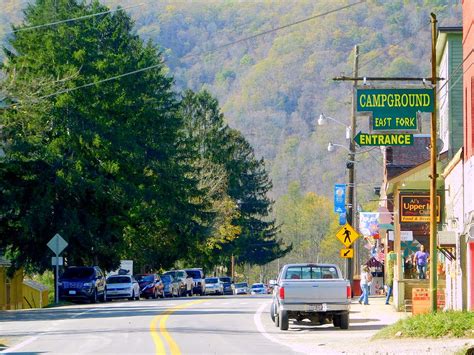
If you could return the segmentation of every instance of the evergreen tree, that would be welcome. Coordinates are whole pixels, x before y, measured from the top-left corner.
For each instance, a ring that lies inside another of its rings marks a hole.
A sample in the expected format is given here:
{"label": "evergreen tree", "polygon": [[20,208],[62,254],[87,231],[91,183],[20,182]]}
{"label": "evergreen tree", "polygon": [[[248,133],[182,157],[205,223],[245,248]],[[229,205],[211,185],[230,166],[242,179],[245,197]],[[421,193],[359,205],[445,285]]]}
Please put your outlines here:
{"label": "evergreen tree", "polygon": [[232,245],[230,252],[236,256],[236,262],[261,265],[283,256],[291,250],[291,244],[285,245],[284,241],[277,239],[278,228],[270,214],[273,203],[268,197],[268,193],[272,187],[263,159],[256,160],[253,149],[239,131],[231,130],[227,147],[229,157],[226,164],[229,175],[229,195],[239,203],[240,209],[240,216],[238,223],[242,230],[241,234]]}
{"label": "evergreen tree", "polygon": [[[60,233],[70,244],[64,253],[70,264],[97,263],[108,269],[115,267],[121,256],[139,256],[141,264],[151,264],[169,265],[176,260],[192,238],[197,225],[193,219],[198,208],[191,201],[195,191],[193,181],[187,179],[178,159],[179,133],[182,123],[177,114],[177,102],[159,52],[152,44],[144,44],[133,31],[133,23],[125,11],[31,30],[21,30],[40,24],[107,11],[106,7],[95,1],[89,4],[74,0],[39,0],[26,8],[24,22],[9,40],[10,50],[5,50],[7,59],[3,68],[2,91],[17,105],[2,112],[0,123],[3,127],[6,156],[0,160],[0,181],[2,194],[5,198],[0,207],[0,247],[7,248],[16,265],[30,264],[40,267],[46,266],[49,254],[45,243],[56,233]],[[151,70],[93,85],[89,83],[151,66]],[[161,250],[161,255],[148,255],[142,251],[151,242],[154,251]],[[48,96],[61,88],[63,93]]]}

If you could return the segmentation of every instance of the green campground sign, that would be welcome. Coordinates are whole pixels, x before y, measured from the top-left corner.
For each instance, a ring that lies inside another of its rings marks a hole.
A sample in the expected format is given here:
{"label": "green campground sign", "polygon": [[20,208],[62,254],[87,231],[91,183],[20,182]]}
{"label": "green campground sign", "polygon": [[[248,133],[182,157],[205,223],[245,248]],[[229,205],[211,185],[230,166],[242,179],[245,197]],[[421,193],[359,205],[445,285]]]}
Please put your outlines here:
{"label": "green campground sign", "polygon": [[354,137],[354,141],[360,146],[388,146],[413,145],[413,135],[404,133],[398,134],[368,134],[360,132]]}
{"label": "green campground sign", "polygon": [[434,96],[433,89],[357,89],[357,112],[372,112],[372,122],[371,127],[373,131],[417,131],[419,128],[417,112],[432,112],[434,108]]}

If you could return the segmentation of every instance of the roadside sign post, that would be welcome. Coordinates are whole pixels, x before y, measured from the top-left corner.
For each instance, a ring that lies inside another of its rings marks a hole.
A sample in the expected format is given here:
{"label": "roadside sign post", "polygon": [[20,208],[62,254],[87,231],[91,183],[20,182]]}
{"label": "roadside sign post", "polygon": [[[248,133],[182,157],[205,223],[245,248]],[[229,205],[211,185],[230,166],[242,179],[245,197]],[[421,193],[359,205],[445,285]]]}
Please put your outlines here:
{"label": "roadside sign post", "polygon": [[346,223],[336,234],[337,239],[345,246],[340,251],[340,257],[347,259],[352,259],[354,256],[354,249],[349,247],[361,236],[350,224]]}
{"label": "roadside sign post", "polygon": [[66,248],[68,244],[59,234],[55,234],[55,235],[47,244],[47,245],[55,254],[54,262],[55,270],[55,301],[56,305],[59,301],[58,288],[58,272],[59,264],[62,264],[62,259],[60,263],[60,260],[59,255],[60,255],[62,251]]}

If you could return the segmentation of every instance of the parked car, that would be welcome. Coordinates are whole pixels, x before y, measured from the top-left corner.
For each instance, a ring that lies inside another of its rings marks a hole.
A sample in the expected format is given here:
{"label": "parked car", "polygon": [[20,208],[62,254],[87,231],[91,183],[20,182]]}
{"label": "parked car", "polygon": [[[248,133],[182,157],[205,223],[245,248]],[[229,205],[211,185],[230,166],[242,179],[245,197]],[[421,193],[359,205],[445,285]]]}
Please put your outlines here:
{"label": "parked car", "polygon": [[106,279],[101,269],[97,266],[85,267],[87,266],[81,267],[72,266],[67,268],[59,278],[58,285],[58,289],[59,299],[64,300],[88,300],[92,303],[96,303],[99,299],[105,302],[106,298]]}
{"label": "parked car", "polygon": [[228,294],[232,295],[233,294],[232,283],[232,279],[229,277],[225,276],[223,277],[219,277],[219,279],[223,284],[224,290],[224,294]]}
{"label": "parked car", "polygon": [[186,293],[186,279],[188,275],[187,274],[185,270],[169,270],[171,271],[167,271],[162,275],[169,275],[173,276],[173,283],[176,285],[172,288],[175,293],[172,293],[173,296],[178,297],[184,296]]}
{"label": "parked car", "polygon": [[262,283],[253,283],[251,287],[251,293],[252,295],[257,294],[267,294],[267,291],[265,285]]}
{"label": "parked car", "polygon": [[163,284],[163,291],[164,297],[171,297],[176,293],[174,289],[175,285],[179,285],[175,282],[174,283],[175,278],[172,275],[168,274],[167,275],[163,275],[161,276],[161,280]]}
{"label": "parked car", "polygon": [[134,276],[139,285],[140,289],[140,296],[144,298],[151,298],[155,299],[159,297],[163,297],[163,284],[159,276],[155,274],[139,274]]}
{"label": "parked car", "polygon": [[249,288],[247,283],[245,282],[241,283],[235,283],[233,286],[233,290],[235,295],[244,294],[248,294],[249,292]]}
{"label": "parked car", "polygon": [[202,296],[205,292],[205,283],[204,281],[205,279],[203,271],[201,268],[193,268],[191,269],[185,269],[186,273],[193,278],[194,285],[193,288],[193,294],[198,294]]}
{"label": "parked car", "polygon": [[287,330],[289,326],[289,318],[299,320],[308,319],[315,324],[325,324],[327,320],[332,321],[334,326],[343,329],[349,329],[349,315],[351,299],[351,287],[349,281],[343,278],[341,271],[335,264],[289,264],[282,268],[276,284],[270,314],[276,325],[282,330]]}
{"label": "parked car", "polygon": [[106,294],[107,300],[114,299],[127,298],[130,300],[139,300],[140,296],[140,288],[138,283],[133,276],[129,275],[112,275],[107,278],[107,292]]}
{"label": "parked car", "polygon": [[212,294],[219,295],[223,295],[224,293],[224,287],[222,282],[216,277],[205,278],[205,294],[208,295]]}

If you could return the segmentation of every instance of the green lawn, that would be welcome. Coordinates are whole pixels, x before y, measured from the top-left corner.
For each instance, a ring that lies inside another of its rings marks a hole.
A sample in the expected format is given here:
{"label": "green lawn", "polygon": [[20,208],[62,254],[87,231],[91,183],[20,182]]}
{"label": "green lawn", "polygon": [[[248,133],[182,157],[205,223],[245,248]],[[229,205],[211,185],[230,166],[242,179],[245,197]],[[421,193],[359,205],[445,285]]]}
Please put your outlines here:
{"label": "green lawn", "polygon": [[442,312],[417,315],[404,319],[400,320],[394,324],[384,328],[377,333],[373,338],[375,339],[394,338],[402,337],[405,338],[431,338],[454,337],[459,338],[463,337],[474,338],[474,312],[468,312],[451,311],[447,312]]}

